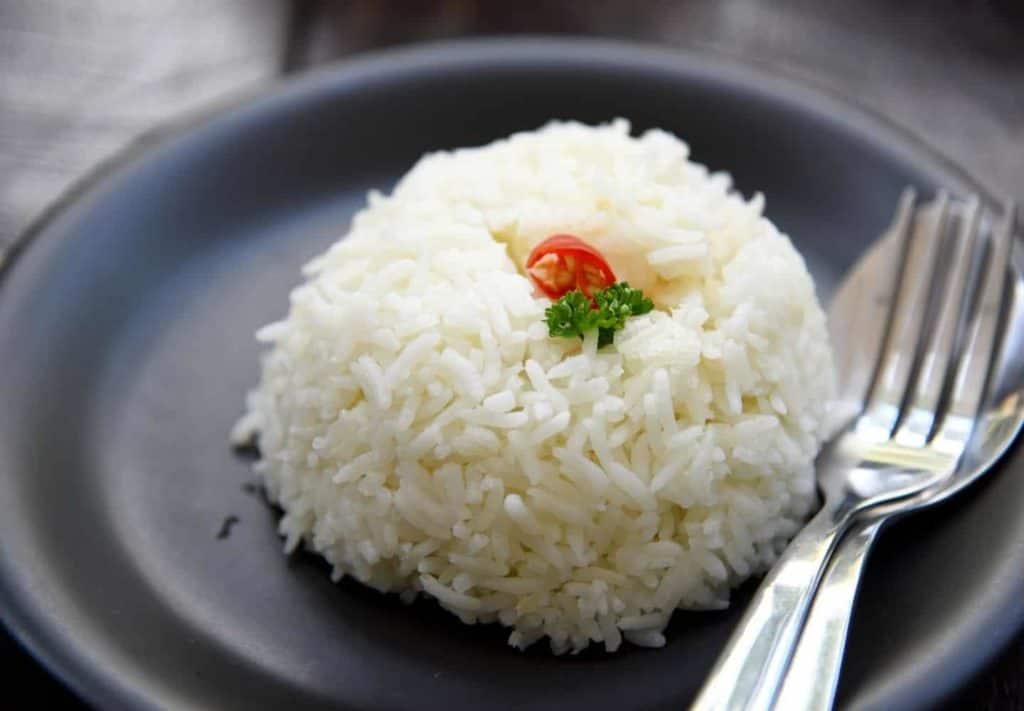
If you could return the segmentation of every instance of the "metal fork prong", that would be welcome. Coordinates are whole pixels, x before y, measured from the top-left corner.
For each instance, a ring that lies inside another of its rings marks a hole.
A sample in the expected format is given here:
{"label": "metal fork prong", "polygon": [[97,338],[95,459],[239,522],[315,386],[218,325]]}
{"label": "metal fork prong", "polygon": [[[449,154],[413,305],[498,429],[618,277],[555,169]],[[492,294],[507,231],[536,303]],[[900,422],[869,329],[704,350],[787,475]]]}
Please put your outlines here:
{"label": "metal fork prong", "polygon": [[978,241],[980,218],[980,201],[976,195],[971,197],[961,218],[953,247],[951,263],[939,294],[939,313],[919,369],[914,389],[906,414],[895,436],[896,441],[903,445],[918,447],[925,445],[934,424],[939,403],[946,382],[953,353],[958,325],[971,297],[973,284],[968,279]]}
{"label": "metal fork prong", "polygon": [[1000,311],[1008,282],[1007,275],[1015,232],[1016,206],[1010,202],[1005,205],[1005,214],[1000,228],[993,233],[987,264],[985,268],[980,299],[969,326],[967,340],[958,364],[948,410],[944,423],[955,424],[955,420],[973,421],[983,400],[986,379],[995,353]]}
{"label": "metal fork prong", "polygon": [[[942,235],[949,200],[944,192],[939,192],[935,204],[936,215],[930,229],[917,229],[918,220],[908,219],[904,227],[907,231],[908,246],[888,332],[877,372],[866,402],[865,414],[861,419],[863,435],[887,439],[897,424],[919,348],[930,286],[936,262],[935,247]],[[901,199],[901,215],[906,203]]]}

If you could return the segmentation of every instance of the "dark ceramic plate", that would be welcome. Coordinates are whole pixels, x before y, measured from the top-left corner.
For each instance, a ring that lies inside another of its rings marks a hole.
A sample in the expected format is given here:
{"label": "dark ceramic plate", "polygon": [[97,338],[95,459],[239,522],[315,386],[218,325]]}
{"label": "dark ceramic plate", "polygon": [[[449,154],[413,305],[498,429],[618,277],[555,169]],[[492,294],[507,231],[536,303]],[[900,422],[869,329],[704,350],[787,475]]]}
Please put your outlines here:
{"label": "dark ceramic plate", "polygon": [[[324,566],[310,556],[283,557],[272,508],[246,488],[250,465],[228,448],[227,435],[259,370],[253,329],[283,314],[301,264],[336,239],[370,188],[387,187],[425,151],[481,143],[561,117],[595,122],[626,115],[637,129],[660,126],[687,138],[700,162],[732,172],[741,191],[765,190],[769,216],[794,238],[827,298],[840,276],[886,224],[901,187],[970,189],[970,180],[905,134],[836,100],[753,70],[690,55],[595,42],[505,41],[442,45],[378,55],[304,78],[126,159],[80,190],[22,242],[0,285],[0,601],[4,621],[29,649],[87,700],[110,707],[543,709],[680,708],[693,697],[751,594],[747,585],[728,612],[676,614],[665,649],[553,658],[539,647],[524,655],[506,646],[501,628],[464,626],[426,601],[409,607],[350,583],[332,585]],[[854,623],[839,700],[852,707],[924,706],[958,686],[1006,641],[1024,617],[1024,482],[1019,449],[987,480],[948,507],[909,519],[887,532],[871,561]],[[217,536],[227,516],[238,517],[227,538]]]}

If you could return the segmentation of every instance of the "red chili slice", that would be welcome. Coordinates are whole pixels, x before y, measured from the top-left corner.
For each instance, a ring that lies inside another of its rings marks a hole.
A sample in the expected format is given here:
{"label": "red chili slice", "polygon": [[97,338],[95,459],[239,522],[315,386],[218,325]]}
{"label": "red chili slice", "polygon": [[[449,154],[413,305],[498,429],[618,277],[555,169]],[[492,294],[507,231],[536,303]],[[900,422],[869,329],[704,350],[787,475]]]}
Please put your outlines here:
{"label": "red chili slice", "polygon": [[537,244],[531,252],[526,263],[527,272],[539,290],[552,300],[556,300],[568,292],[577,289],[590,298],[595,291],[608,287],[617,281],[611,268],[600,251],[577,237],[567,234],[556,234]]}

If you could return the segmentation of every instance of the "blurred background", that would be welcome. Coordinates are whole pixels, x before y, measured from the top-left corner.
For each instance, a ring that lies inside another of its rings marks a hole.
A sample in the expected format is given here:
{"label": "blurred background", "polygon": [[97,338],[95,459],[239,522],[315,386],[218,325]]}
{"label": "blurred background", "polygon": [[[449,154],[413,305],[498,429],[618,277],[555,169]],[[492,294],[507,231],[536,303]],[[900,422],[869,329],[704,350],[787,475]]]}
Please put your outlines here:
{"label": "blurred background", "polygon": [[731,56],[791,76],[845,96],[911,129],[994,190],[1024,198],[1024,0],[518,0],[511,2],[476,0],[0,0],[0,242],[11,239],[76,179],[154,127],[242,97],[275,80],[361,51],[405,43],[471,35],[533,33],[598,35],[639,40]]}
{"label": "blurred background", "polygon": [[[629,39],[730,57],[808,83],[867,108],[904,127],[972,174],[994,194],[1024,200],[1024,0],[518,0],[511,2],[475,0],[414,1],[330,0],[0,0],[0,249],[24,230],[72,185],[131,144],[215,108],[233,103],[288,75],[302,72],[358,52],[413,42],[477,35],[574,34]],[[1024,640],[1024,635],[951,704],[951,708],[1024,709]],[[39,706],[72,706],[74,701],[6,637],[0,635],[0,656],[8,677],[28,686]]]}

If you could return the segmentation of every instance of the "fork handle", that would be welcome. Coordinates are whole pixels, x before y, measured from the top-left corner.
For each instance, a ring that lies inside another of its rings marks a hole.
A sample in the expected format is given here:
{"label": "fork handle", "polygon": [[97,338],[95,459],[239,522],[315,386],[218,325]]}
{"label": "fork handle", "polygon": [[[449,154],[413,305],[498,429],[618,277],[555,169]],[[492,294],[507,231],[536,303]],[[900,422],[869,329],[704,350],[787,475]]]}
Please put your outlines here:
{"label": "fork handle", "polygon": [[783,681],[776,705],[778,709],[812,711],[827,711],[833,707],[848,630],[861,577],[870,549],[882,525],[881,519],[858,524],[842,538],[821,581],[801,634],[791,663]]}
{"label": "fork handle", "polygon": [[692,707],[693,711],[731,711],[735,709],[766,709],[771,707],[790,661],[808,610],[842,528],[829,508],[825,507],[796,536],[762,583]]}

